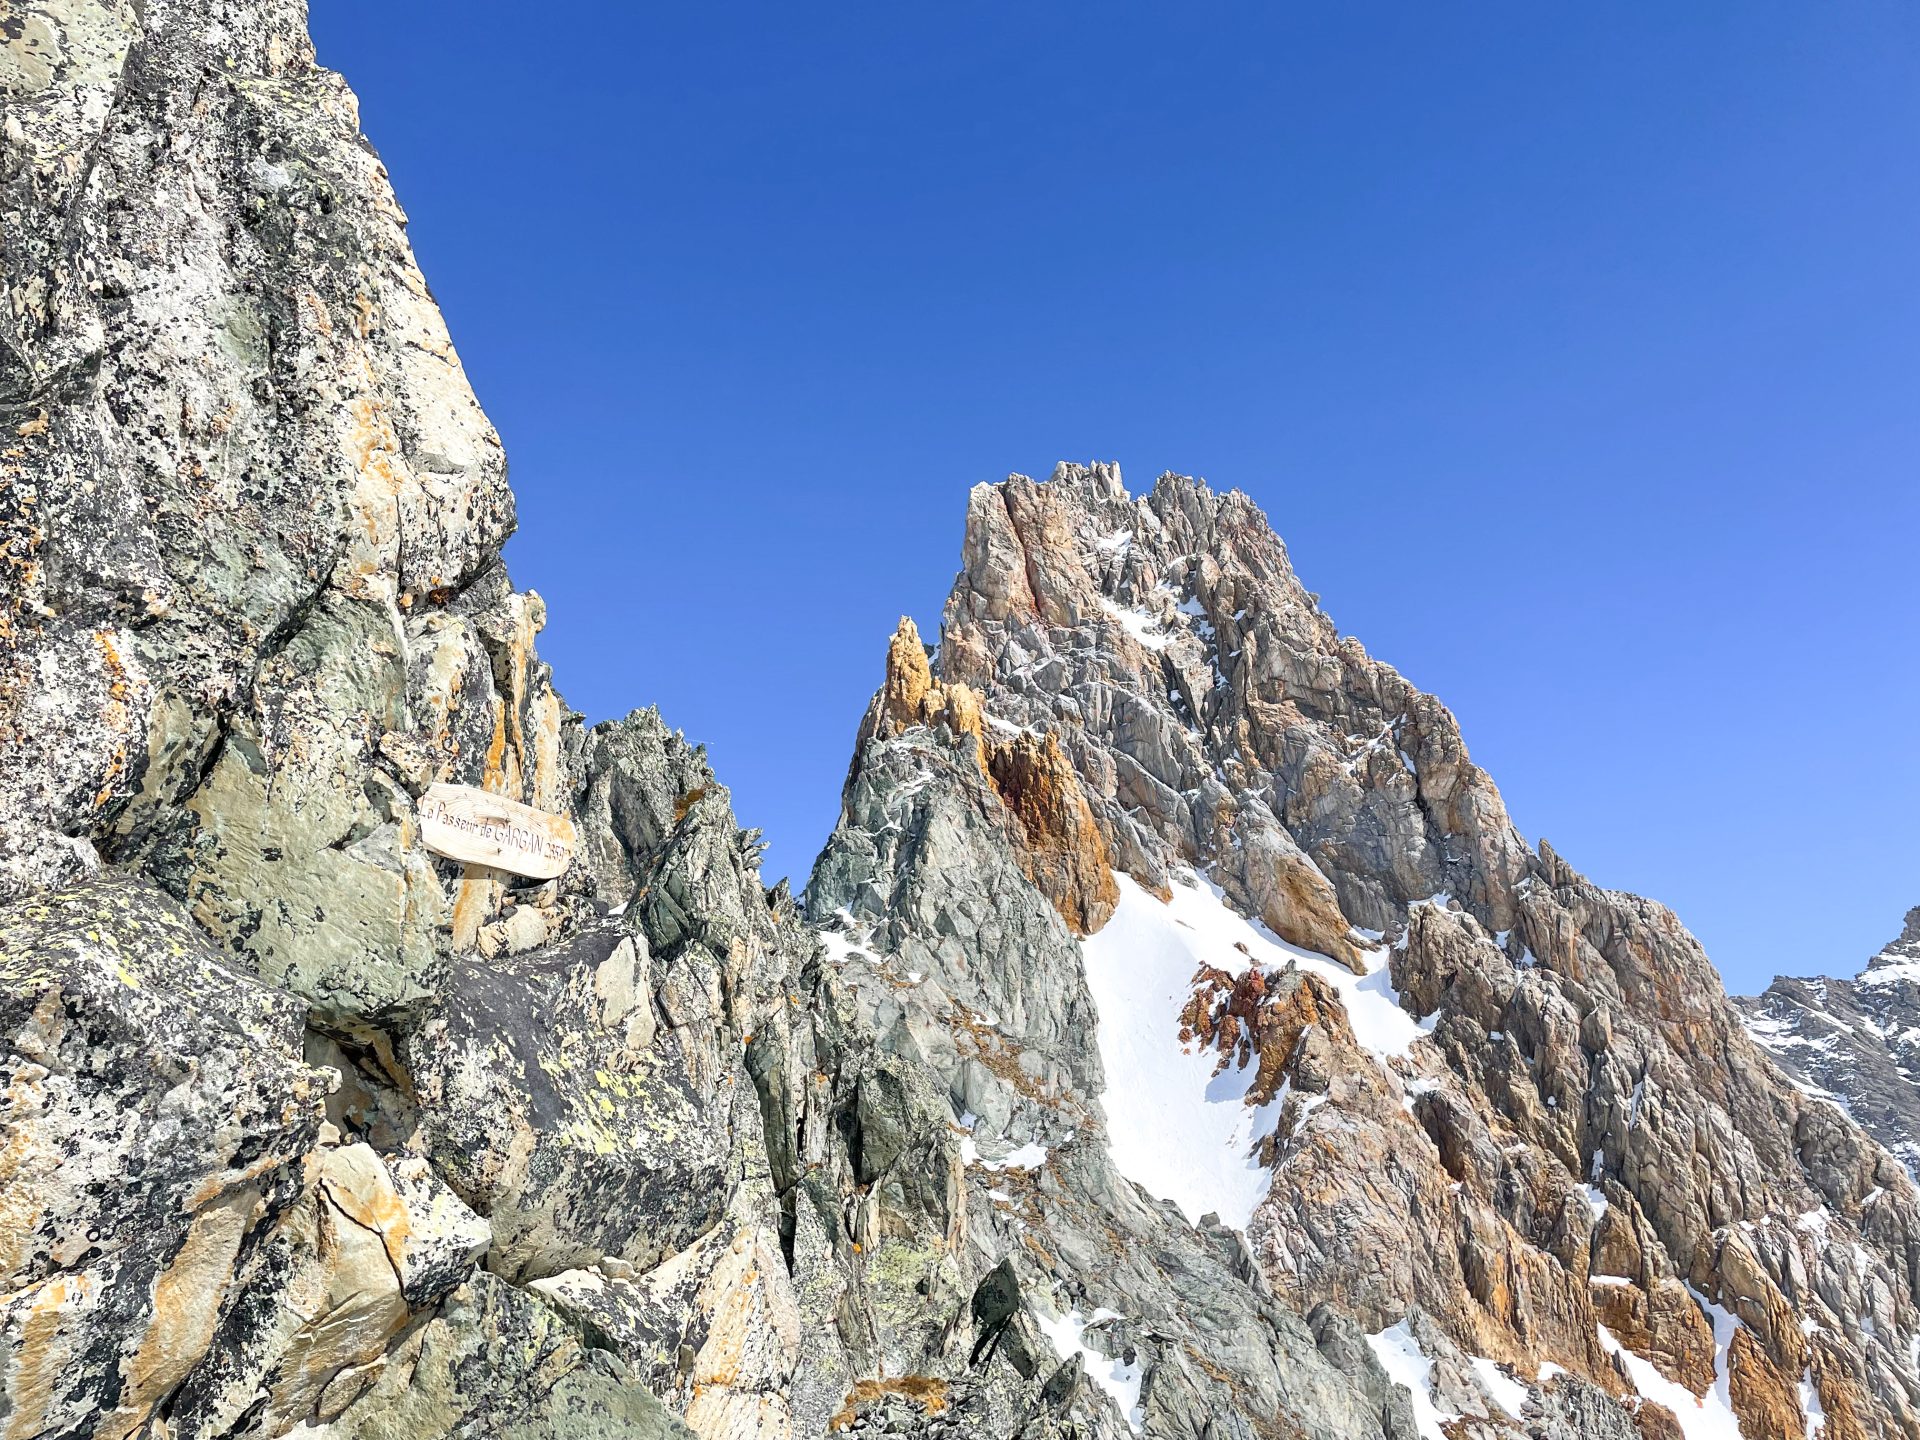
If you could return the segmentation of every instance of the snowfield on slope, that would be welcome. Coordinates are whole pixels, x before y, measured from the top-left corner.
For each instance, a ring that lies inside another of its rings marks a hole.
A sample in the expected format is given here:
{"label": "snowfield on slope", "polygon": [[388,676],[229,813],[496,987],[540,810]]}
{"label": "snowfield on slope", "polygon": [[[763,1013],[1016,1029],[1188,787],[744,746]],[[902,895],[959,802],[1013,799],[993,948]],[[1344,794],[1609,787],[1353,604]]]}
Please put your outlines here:
{"label": "snowfield on slope", "polygon": [[1432,1379],[1433,1367],[1407,1321],[1403,1320],[1387,1330],[1364,1337],[1388,1378],[1405,1390],[1410,1398],[1415,1426],[1422,1440],[1446,1440],[1444,1425],[1460,1418],[1458,1414],[1440,1410],[1434,1401]]}
{"label": "snowfield on slope", "polygon": [[1211,1211],[1229,1226],[1244,1229],[1270,1186],[1270,1173],[1256,1161],[1255,1148],[1278,1124],[1281,1099],[1256,1107],[1243,1103],[1255,1076],[1253,1065],[1214,1073],[1218,1053],[1180,1044],[1180,1018],[1202,964],[1239,976],[1251,963],[1278,970],[1297,963],[1337,989],[1358,1040],[1382,1059],[1406,1056],[1423,1029],[1418,1019],[1401,1009],[1387,978],[1385,950],[1374,952],[1369,973],[1360,977],[1330,958],[1289,944],[1232,910],[1216,887],[1191,877],[1174,882],[1171,901],[1162,903],[1124,873],[1116,873],[1121,898],[1113,916],[1102,929],[1082,942],[1087,981],[1099,1014],[1098,1042],[1107,1082],[1104,1099],[1112,1158],[1122,1173],[1154,1195],[1173,1201],[1192,1223]]}
{"label": "snowfield on slope", "polygon": [[1138,1363],[1129,1364],[1109,1356],[1085,1341],[1086,1329],[1107,1319],[1121,1318],[1116,1311],[1097,1309],[1090,1320],[1073,1308],[1058,1320],[1034,1311],[1034,1318],[1063,1362],[1079,1355],[1089,1377],[1116,1402],[1131,1429],[1137,1434],[1142,1431],[1145,1415],[1141,1405],[1142,1369]]}

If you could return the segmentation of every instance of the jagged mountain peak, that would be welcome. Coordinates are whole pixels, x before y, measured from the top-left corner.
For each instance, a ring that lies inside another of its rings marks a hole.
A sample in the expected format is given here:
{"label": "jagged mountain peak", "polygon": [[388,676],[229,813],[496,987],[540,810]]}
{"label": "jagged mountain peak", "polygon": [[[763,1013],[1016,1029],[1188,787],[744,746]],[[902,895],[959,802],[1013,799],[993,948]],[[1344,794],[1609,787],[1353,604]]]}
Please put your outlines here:
{"label": "jagged mountain peak", "polygon": [[[1491,781],[1470,760],[1450,712],[1338,632],[1294,574],[1281,541],[1251,499],[1169,474],[1137,501],[1124,492],[1117,466],[1061,466],[1045,485],[1018,476],[970,495],[962,568],[943,613],[939,673],[988,695],[994,715],[1013,725],[1060,729],[1062,744],[1080,769],[1113,767],[1105,819],[1124,867],[1154,888],[1170,868],[1205,862],[1236,902],[1287,939],[1352,959],[1348,924],[1383,930],[1415,899],[1451,893],[1498,931],[1512,926],[1513,891],[1532,863]],[[1125,761],[1091,754],[1107,716],[1088,707],[1120,707],[1122,722],[1143,733]]]}
{"label": "jagged mountain peak", "polygon": [[[1558,1369],[1671,1406],[1686,1389],[1708,1394],[1708,1413],[1681,1421],[1798,1434],[1812,1412],[1864,1414],[1883,1396],[1896,1434],[1914,1415],[1912,1364],[1879,1317],[1853,1341],[1830,1234],[1873,1235],[1894,1294],[1917,1199],[1894,1165],[1832,1109],[1796,1092],[1748,1039],[1704,951],[1664,905],[1590,884],[1547,846],[1529,850],[1445,707],[1338,633],[1291,569],[1282,543],[1252,501],[1171,474],[1134,499],[1113,465],[1060,466],[1046,483],[1019,476],[971,492],[963,554],[925,686],[964,697],[967,726],[863,730],[853,802],[822,862],[840,878],[820,891],[879,955],[932,955],[899,895],[864,909],[844,869],[852,856],[914,886],[953,885],[922,844],[932,753],[970,756],[993,734],[1047,735],[1070,762],[1120,878],[1118,910],[1084,942],[1080,966],[1097,1010],[1099,1073],[1083,1066],[1078,1116],[1094,1119],[1084,1088],[1099,1089],[1107,1147],[1122,1172],[1197,1220],[1211,1208],[1245,1231],[1262,1279],[1299,1311],[1332,1304],[1379,1337],[1412,1315],[1469,1370],[1499,1362],[1526,1381]],[[1043,1092],[985,1122],[1019,1140],[1046,1129]],[[937,908],[929,919],[977,935],[962,970],[1000,942]],[[932,961],[908,967],[943,988],[957,977]],[[1895,1301],[1897,1335],[1913,1334],[1911,1295]],[[1016,1047],[1048,1044],[1017,1026],[1001,1028]],[[956,1092],[955,1107],[978,1121],[977,1097]]]}

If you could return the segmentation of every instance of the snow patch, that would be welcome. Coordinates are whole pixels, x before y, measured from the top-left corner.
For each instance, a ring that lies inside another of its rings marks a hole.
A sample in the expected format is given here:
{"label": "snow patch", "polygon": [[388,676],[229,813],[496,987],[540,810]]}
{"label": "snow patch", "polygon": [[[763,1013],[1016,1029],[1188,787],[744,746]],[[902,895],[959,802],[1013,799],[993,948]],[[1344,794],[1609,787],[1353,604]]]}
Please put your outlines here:
{"label": "snow patch", "polygon": [[1413,1335],[1407,1320],[1365,1338],[1389,1379],[1409,1391],[1416,1428],[1423,1440],[1445,1440],[1444,1424],[1459,1418],[1456,1414],[1441,1411],[1435,1404],[1432,1385],[1432,1364]]}
{"label": "snow patch", "polygon": [[1008,1154],[1003,1161],[997,1163],[983,1160],[982,1164],[991,1169],[1012,1168],[1030,1170],[1039,1168],[1046,1163],[1049,1155],[1048,1147],[1036,1142],[1028,1142]]}
{"label": "snow patch", "polygon": [[1165,649],[1170,640],[1157,618],[1143,611],[1124,607],[1103,596],[1100,600],[1101,607],[1141,644],[1150,650],[1157,651]]}
{"label": "snow patch", "polygon": [[814,931],[825,947],[829,963],[844,965],[857,957],[877,966],[882,963],[881,957],[857,937],[861,928],[847,907],[842,907],[835,913],[843,928],[824,928]]}
{"label": "snow patch", "polygon": [[1876,987],[1901,982],[1920,982],[1920,959],[1899,958],[1893,959],[1884,964],[1879,963],[1883,957],[1894,955],[1894,951],[1887,951],[1868,962],[1868,968],[1854,980],[1856,988]]}
{"label": "snow patch", "polygon": [[1360,977],[1330,958],[1288,944],[1232,910],[1217,888],[1203,882],[1173,884],[1171,901],[1162,903],[1121,872],[1118,907],[1104,928],[1082,942],[1087,980],[1099,1015],[1098,1042],[1107,1081],[1110,1153],[1121,1173],[1154,1195],[1172,1200],[1193,1223],[1211,1211],[1229,1226],[1244,1229],[1272,1180],[1255,1156],[1256,1148],[1277,1126],[1281,1097],[1259,1108],[1243,1103],[1256,1075],[1254,1065],[1213,1073],[1220,1057],[1211,1049],[1183,1048],[1179,1040],[1180,1015],[1192,995],[1194,975],[1203,964],[1237,975],[1253,963],[1277,969],[1297,963],[1338,991],[1359,1042],[1381,1058],[1406,1056],[1422,1032],[1416,1018],[1402,1009],[1388,980],[1385,951],[1374,952],[1369,973]]}
{"label": "snow patch", "polygon": [[1484,1390],[1511,1417],[1518,1420],[1528,1399],[1528,1387],[1506,1375],[1490,1358],[1472,1357],[1471,1364]]}
{"label": "snow patch", "polygon": [[960,1147],[963,1165],[976,1166],[995,1172],[1011,1169],[1034,1170],[1043,1167],[1049,1158],[1049,1147],[1037,1142],[1029,1142],[1018,1147],[999,1159],[991,1159],[980,1154],[977,1143],[969,1133],[961,1138]]}
{"label": "snow patch", "polygon": [[1084,1333],[1088,1326],[1108,1319],[1119,1318],[1115,1311],[1096,1310],[1090,1322],[1076,1308],[1057,1320],[1036,1313],[1035,1320],[1063,1361],[1079,1355],[1089,1378],[1116,1401],[1134,1433],[1140,1433],[1144,1423],[1144,1411],[1140,1401],[1142,1374],[1138,1362],[1130,1365],[1107,1356],[1101,1351],[1086,1343]]}
{"label": "snow patch", "polygon": [[1824,1426],[1826,1418],[1817,1387],[1812,1381],[1810,1367],[1804,1374],[1798,1385],[1799,1398],[1806,1421],[1806,1440],[1814,1440]]}
{"label": "snow patch", "polygon": [[1716,1346],[1716,1382],[1704,1398],[1696,1397],[1683,1386],[1664,1377],[1652,1363],[1629,1350],[1604,1326],[1597,1327],[1600,1344],[1609,1355],[1617,1356],[1640,1396],[1666,1407],[1674,1416],[1686,1440],[1744,1440],[1727,1395],[1727,1347],[1731,1342],[1732,1328],[1740,1323],[1716,1305],[1706,1307],[1714,1323]]}

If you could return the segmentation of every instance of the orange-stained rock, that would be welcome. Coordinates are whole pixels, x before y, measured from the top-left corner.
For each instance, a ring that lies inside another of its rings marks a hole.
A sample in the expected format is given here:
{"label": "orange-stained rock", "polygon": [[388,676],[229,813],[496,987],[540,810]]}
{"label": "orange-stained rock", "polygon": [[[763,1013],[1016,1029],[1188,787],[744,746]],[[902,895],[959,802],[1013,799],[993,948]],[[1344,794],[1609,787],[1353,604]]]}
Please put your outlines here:
{"label": "orange-stained rock", "polygon": [[1684,1440],[1684,1434],[1675,1416],[1665,1407],[1654,1402],[1641,1400],[1634,1406],[1633,1415],[1636,1428],[1645,1440]]}
{"label": "orange-stained rock", "polygon": [[1219,1052],[1218,1069],[1257,1065],[1256,1077],[1246,1093],[1247,1104],[1265,1104],[1279,1092],[1300,1039],[1310,1027],[1320,1026],[1341,1046],[1354,1044],[1344,1009],[1333,991],[1319,977],[1300,971],[1272,975],[1251,964],[1237,978],[1210,966],[1195,976],[1194,989],[1181,1014],[1180,1043]]}
{"label": "orange-stained rock", "polygon": [[1364,972],[1363,953],[1352,937],[1351,926],[1326,875],[1304,854],[1294,853],[1277,856],[1271,870],[1271,883],[1255,884],[1266,877],[1264,873],[1248,878],[1262,922],[1287,942],[1336,958],[1359,974]]}
{"label": "orange-stained rock", "polygon": [[1598,1276],[1638,1277],[1643,1269],[1643,1247],[1629,1207],[1615,1205],[1610,1207],[1594,1226],[1591,1253],[1591,1273]]}
{"label": "orange-stained rock", "polygon": [[1809,1377],[1814,1385],[1825,1419],[1820,1431],[1820,1440],[1867,1440],[1870,1433],[1863,1418],[1872,1413],[1871,1399],[1861,1391],[1858,1383],[1845,1367],[1844,1359],[1833,1352],[1831,1338],[1823,1334],[1815,1337]]}
{"label": "orange-stained rock", "polygon": [[1075,773],[1051,732],[1041,739],[1023,732],[1007,742],[987,746],[987,767],[995,789],[1019,823],[1016,855],[1025,871],[1077,934],[1091,934],[1107,921],[1119,901],[1106,840],[1098,828]]}
{"label": "orange-stained rock", "polygon": [[208,1348],[234,1273],[234,1263],[260,1197],[243,1189],[197,1213],[180,1252],[155,1281],[145,1334],[123,1371],[126,1384],[118,1406],[103,1422],[98,1433],[103,1440],[120,1440],[144,1423],[155,1404],[183,1379]]}
{"label": "orange-stained rock", "polygon": [[889,642],[885,674],[879,698],[887,731],[925,721],[923,706],[933,684],[924,648],[914,622],[904,615]]}
{"label": "orange-stained rock", "polygon": [[1713,1330],[1685,1286],[1668,1277],[1655,1282],[1650,1293],[1637,1285],[1596,1284],[1591,1288],[1596,1317],[1627,1349],[1651,1362],[1662,1374],[1697,1395],[1704,1395],[1715,1379]]}
{"label": "orange-stained rock", "polygon": [[1794,1310],[1779,1286],[1769,1277],[1746,1239],[1737,1231],[1728,1232],[1718,1258],[1721,1302],[1750,1328],[1777,1372],[1798,1376],[1806,1370],[1809,1356],[1806,1335]]}
{"label": "orange-stained rock", "polygon": [[889,642],[885,677],[863,720],[854,764],[870,739],[890,737],[916,725],[934,726],[976,740],[975,758],[1014,821],[1008,828],[1017,861],[1076,934],[1086,935],[1103,925],[1119,901],[1111,855],[1075,771],[1051,731],[1043,737],[1021,732],[1004,741],[989,738],[979,694],[966,684],[942,684],[933,679],[919,632],[911,618],[903,617]]}
{"label": "orange-stained rock", "polygon": [[873,738],[885,738],[917,725],[942,725],[955,733],[982,736],[983,712],[978,694],[966,685],[941,685],[932,678],[923,643],[913,619],[903,616],[889,642],[884,679],[864,718],[856,747],[856,766],[860,750]]}
{"label": "orange-stained rock", "polygon": [[1752,1331],[1743,1326],[1736,1331],[1728,1351],[1728,1394],[1745,1440],[1801,1440],[1807,1433],[1807,1425],[1797,1395],[1797,1383],[1778,1372]]}

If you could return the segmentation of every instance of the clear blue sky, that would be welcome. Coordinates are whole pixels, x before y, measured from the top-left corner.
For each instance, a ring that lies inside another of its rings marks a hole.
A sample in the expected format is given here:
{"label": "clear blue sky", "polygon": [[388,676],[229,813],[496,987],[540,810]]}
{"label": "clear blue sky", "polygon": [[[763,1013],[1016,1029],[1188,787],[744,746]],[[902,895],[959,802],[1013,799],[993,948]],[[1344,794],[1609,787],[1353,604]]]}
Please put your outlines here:
{"label": "clear blue sky", "polygon": [[1118,458],[1137,490],[1169,468],[1252,493],[1339,624],[1452,706],[1528,837],[1545,836],[1593,879],[1666,899],[1701,936],[1737,991],[1782,970],[1854,969],[1920,899],[1920,604],[1920,10],[1903,3],[1064,5],[549,5],[312,0],[320,57],[354,84],[475,387],[506,441],[523,524],[508,560],[552,607],[543,648],[569,701],[595,720],[650,703],[710,749],[743,819],[771,837],[768,873],[802,880],[833,818],[854,732],[899,613],[932,630],[958,558],[967,488],[1062,459]]}

